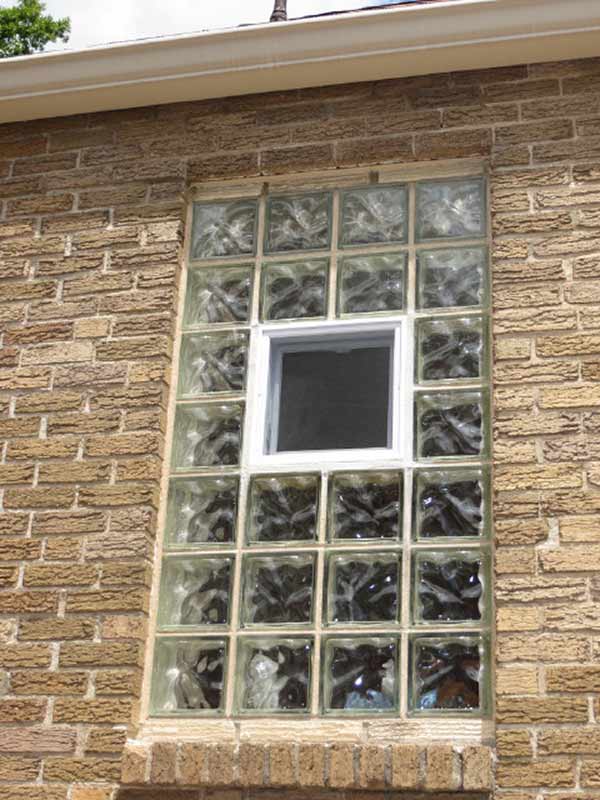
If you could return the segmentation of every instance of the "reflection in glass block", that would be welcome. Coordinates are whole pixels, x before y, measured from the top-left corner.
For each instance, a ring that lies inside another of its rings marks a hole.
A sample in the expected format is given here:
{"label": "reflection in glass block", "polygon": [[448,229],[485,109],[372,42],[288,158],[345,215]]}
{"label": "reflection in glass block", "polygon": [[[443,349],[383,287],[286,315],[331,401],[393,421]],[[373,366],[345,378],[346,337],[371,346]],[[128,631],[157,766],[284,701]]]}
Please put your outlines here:
{"label": "reflection in glass block", "polygon": [[420,252],[417,257],[417,304],[420,309],[480,306],[485,302],[485,294],[487,267],[487,249],[479,248],[433,250]]}
{"label": "reflection in glass block", "polygon": [[194,203],[191,243],[191,259],[220,258],[253,253],[255,248],[255,235],[257,212],[257,200],[244,200],[233,202],[208,204]]}
{"label": "reflection in glass block", "polygon": [[484,345],[482,320],[478,318],[466,318],[462,319],[445,319],[421,320],[418,324],[418,351],[417,376],[419,381],[466,380],[480,378],[483,373],[483,357]]}
{"label": "reflection in glass block", "polygon": [[330,235],[331,194],[307,194],[294,197],[271,197],[268,202],[267,211],[267,225],[265,247],[267,253],[285,252],[297,250],[305,250],[324,249],[329,247]]}
{"label": "reflection in glass block", "polygon": [[343,710],[351,712],[391,711],[397,709],[397,643],[395,639],[372,638],[332,639],[325,641],[324,685],[322,689],[325,710]]}
{"label": "reflection in glass block", "polygon": [[188,712],[189,716],[203,712],[212,713],[223,710],[224,700],[224,682],[227,645],[224,640],[212,639],[184,638],[180,639],[158,637],[156,643],[152,680],[152,714],[163,715]]}
{"label": "reflection in glass block", "polygon": [[342,198],[342,212],[340,238],[340,245],[360,245],[378,243],[405,242],[407,237],[407,192],[405,186],[375,186],[344,192]]}
{"label": "reflection in glass block", "polygon": [[309,261],[263,265],[262,308],[262,317],[266,320],[277,320],[325,316],[326,306],[328,261],[324,260]]}
{"label": "reflection in glass block", "polygon": [[190,397],[208,393],[240,391],[244,389],[248,340],[247,334],[232,332],[205,334],[189,334],[182,337],[179,378],[179,397]]}
{"label": "reflection in glass block", "polygon": [[460,393],[428,395],[417,395],[416,404],[417,451],[419,457],[429,458],[465,456],[480,456],[484,448],[483,421],[483,398],[480,392]]}
{"label": "reflection in glass block", "polygon": [[417,184],[416,235],[418,241],[443,238],[475,238],[485,235],[486,223],[485,182],[481,179],[476,179],[421,182]]}
{"label": "reflection in glass block", "polygon": [[339,554],[330,557],[327,596],[327,620],[333,623],[380,622],[396,622],[398,617],[400,561],[399,556],[392,553],[367,554]]}
{"label": "reflection in glass block", "polygon": [[481,536],[484,530],[485,496],[484,487],[487,479],[481,472],[451,472],[429,471],[416,473],[414,506],[416,510],[415,535],[421,539],[476,537]]}
{"label": "reflection in glass block", "polygon": [[232,559],[182,558],[167,558],[163,561],[159,605],[159,623],[160,627],[183,626],[223,625],[228,623],[232,568]]}
{"label": "reflection in glass block", "polygon": [[396,472],[386,473],[363,473],[339,474],[332,477],[329,501],[329,526],[330,534],[333,539],[368,540],[373,539],[398,539],[401,529],[402,493],[402,475]]}
{"label": "reflection in glass block", "polygon": [[237,690],[238,706],[241,711],[282,712],[302,712],[308,710],[310,701],[310,687],[312,652],[312,641],[307,639],[251,639],[242,638],[240,642],[238,682]]}
{"label": "reflection in glass block", "polygon": [[410,704],[413,711],[477,711],[482,709],[484,693],[481,654],[482,643],[478,637],[459,637],[447,639],[437,639],[421,637],[414,637],[411,647],[411,679]]}
{"label": "reflection in glass block", "polygon": [[314,559],[312,555],[293,555],[285,557],[257,556],[245,558],[243,565],[244,580],[243,621],[247,624],[270,624],[305,623],[311,621],[312,613]]}
{"label": "reflection in glass block", "polygon": [[415,590],[415,620],[419,621],[443,623],[456,623],[478,621],[482,618],[482,606],[483,582],[481,554],[474,552],[450,552],[422,552],[415,556],[414,570]]}
{"label": "reflection in glass block", "polygon": [[241,266],[229,267],[218,268],[199,268],[190,270],[188,274],[184,319],[184,324],[187,328],[210,323],[220,323],[243,322],[248,320],[252,282],[252,267]]}
{"label": "reflection in glass block", "polygon": [[235,522],[237,510],[238,479],[233,477],[223,478],[175,479],[170,482],[168,501],[166,547],[181,547],[210,544],[222,544],[232,542],[234,538]]}
{"label": "reflection in glass block", "polygon": [[237,465],[239,458],[241,431],[242,407],[236,404],[195,406],[179,405],[176,412],[172,459],[173,467],[177,470],[188,470],[200,467]]}
{"label": "reflection in glass block", "polygon": [[402,310],[404,303],[404,281],[406,258],[404,253],[363,256],[346,257],[340,260],[338,268],[339,273],[338,288],[338,312],[342,314],[369,313]]}
{"label": "reflection in glass block", "polygon": [[319,483],[318,476],[277,476],[253,477],[250,488],[248,520],[248,538],[250,542],[278,542],[314,540],[316,536]]}

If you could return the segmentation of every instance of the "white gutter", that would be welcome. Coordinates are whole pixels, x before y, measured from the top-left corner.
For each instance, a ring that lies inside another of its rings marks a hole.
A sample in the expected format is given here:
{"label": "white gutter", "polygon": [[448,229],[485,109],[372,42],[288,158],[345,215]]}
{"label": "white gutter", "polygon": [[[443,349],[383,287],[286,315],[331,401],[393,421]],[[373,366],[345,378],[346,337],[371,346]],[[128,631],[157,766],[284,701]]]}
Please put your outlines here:
{"label": "white gutter", "polygon": [[106,110],[386,78],[596,56],[600,55],[600,0],[446,0],[442,2],[395,7],[131,43],[23,58],[7,59],[0,62],[0,122],[4,122]]}

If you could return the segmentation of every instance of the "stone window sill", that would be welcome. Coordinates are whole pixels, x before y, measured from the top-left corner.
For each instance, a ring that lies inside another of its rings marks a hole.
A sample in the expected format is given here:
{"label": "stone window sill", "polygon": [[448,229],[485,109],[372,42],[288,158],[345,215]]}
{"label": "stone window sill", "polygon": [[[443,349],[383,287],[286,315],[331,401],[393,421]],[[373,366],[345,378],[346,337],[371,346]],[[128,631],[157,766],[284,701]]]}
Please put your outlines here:
{"label": "stone window sill", "polygon": [[125,751],[122,766],[122,786],[145,787],[153,786],[185,788],[212,787],[231,789],[255,788],[358,790],[389,790],[415,792],[489,792],[492,784],[492,749],[487,746],[475,745],[462,748],[446,744],[432,744],[425,746],[402,744],[379,745],[371,744],[323,744],[288,742],[265,744],[243,742],[239,745],[198,743],[193,741],[168,739],[145,742],[130,741]]}

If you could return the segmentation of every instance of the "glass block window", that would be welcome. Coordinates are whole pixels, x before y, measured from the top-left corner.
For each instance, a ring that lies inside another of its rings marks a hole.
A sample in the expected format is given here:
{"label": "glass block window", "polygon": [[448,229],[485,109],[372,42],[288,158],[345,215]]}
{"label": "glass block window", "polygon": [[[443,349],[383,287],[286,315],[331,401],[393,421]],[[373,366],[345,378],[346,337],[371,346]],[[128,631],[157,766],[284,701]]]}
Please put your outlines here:
{"label": "glass block window", "polygon": [[489,656],[491,552],[489,379],[490,371],[487,187],[482,175],[390,182],[373,171],[355,185],[268,189],[194,202],[178,350],[166,497],[162,516],[161,561],[151,682],[151,717],[253,717],[485,717],[489,711]]}

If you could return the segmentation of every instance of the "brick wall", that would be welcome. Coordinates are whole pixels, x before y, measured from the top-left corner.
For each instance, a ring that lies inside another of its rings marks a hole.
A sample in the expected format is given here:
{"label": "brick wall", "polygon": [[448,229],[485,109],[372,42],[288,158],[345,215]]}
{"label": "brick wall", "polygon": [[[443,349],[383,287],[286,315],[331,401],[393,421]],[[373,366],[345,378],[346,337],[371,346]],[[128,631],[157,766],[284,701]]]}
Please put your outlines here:
{"label": "brick wall", "polygon": [[[125,783],[176,784],[174,746],[160,745],[153,763],[133,747],[122,760],[127,731],[134,734],[143,656],[176,295],[186,182],[367,164],[480,156],[490,159],[494,221],[495,436],[497,659],[497,731],[496,794],[507,799],[592,797],[600,782],[600,500],[600,61],[590,60],[327,88],[0,126],[0,425],[2,504],[0,514],[0,795],[11,800],[146,800],[165,796],[165,790],[118,788],[123,761]],[[481,790],[486,784],[481,752],[457,754],[441,745],[422,752],[383,744],[343,756],[330,747],[316,786],[335,787],[331,764],[346,763],[357,768],[343,789]],[[306,784],[309,768],[297,769],[302,750],[268,752],[274,776],[293,765],[270,785]],[[206,783],[200,759],[219,765],[222,751],[196,752],[191,767],[182,744],[178,757]],[[172,798],[196,800],[200,789],[179,791]],[[386,764],[384,780],[373,775],[372,764]]]}

